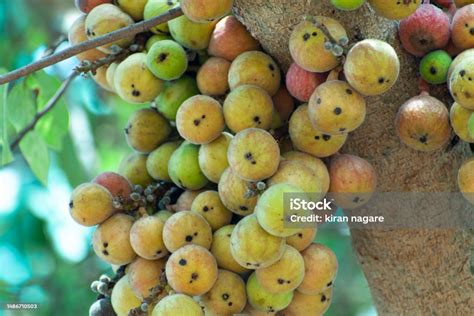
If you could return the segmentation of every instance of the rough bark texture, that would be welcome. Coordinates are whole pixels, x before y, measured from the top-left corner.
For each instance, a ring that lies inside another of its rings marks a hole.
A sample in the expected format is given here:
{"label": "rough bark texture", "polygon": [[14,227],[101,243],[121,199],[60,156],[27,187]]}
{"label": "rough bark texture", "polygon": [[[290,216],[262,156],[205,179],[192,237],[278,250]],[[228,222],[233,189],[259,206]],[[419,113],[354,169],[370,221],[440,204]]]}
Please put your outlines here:
{"label": "rough bark texture", "polygon": [[[455,147],[433,153],[423,153],[414,151],[401,144],[395,133],[394,122],[398,108],[405,101],[419,93],[418,88],[417,60],[403,51],[397,37],[397,23],[375,15],[367,5],[354,12],[343,12],[335,10],[327,0],[318,1],[268,0],[235,0],[235,14],[261,43],[264,49],[276,59],[285,71],[291,61],[287,43],[292,29],[302,18],[303,14],[322,15],[336,18],[344,25],[352,41],[364,38],[375,38],[387,41],[397,50],[401,64],[401,72],[398,82],[389,92],[381,96],[367,98],[368,116],[363,126],[349,136],[349,141],[342,151],[355,154],[367,159],[375,166],[378,176],[378,191],[385,192],[419,191],[428,192],[457,192],[456,180],[457,170],[464,159],[471,153],[466,144],[459,143]],[[473,232],[457,230],[398,230],[384,231],[352,230],[353,245],[370,286],[378,312],[382,315],[471,315],[474,305],[474,280],[470,270],[470,263],[473,241]],[[448,93],[443,87],[431,93],[448,103]]]}

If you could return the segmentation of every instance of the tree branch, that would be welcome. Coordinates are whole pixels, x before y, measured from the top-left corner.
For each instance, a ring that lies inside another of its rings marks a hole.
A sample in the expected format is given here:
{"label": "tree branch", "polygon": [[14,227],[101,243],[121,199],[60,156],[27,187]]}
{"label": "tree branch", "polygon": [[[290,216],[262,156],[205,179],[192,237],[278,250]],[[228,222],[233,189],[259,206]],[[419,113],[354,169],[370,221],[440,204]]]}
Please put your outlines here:
{"label": "tree branch", "polygon": [[63,95],[67,89],[69,85],[73,80],[79,73],[79,72],[74,71],[62,84],[58,90],[53,97],[49,100],[44,109],[37,113],[32,121],[24,128],[20,131],[15,139],[11,142],[10,147],[12,150],[19,145],[21,141],[27,134],[29,132],[34,129],[39,120],[44,116],[50,111],[51,111]]}
{"label": "tree branch", "polygon": [[39,70],[52,65],[86,51],[98,47],[111,43],[124,38],[131,37],[139,33],[145,32],[155,26],[166,22],[182,15],[183,13],[180,7],[176,7],[161,15],[144,21],[133,24],[129,26],[96,38],[91,40],[86,41],[74,46],[72,46],[64,50],[43,58],[37,61],[18,69],[1,76],[0,77],[0,85],[7,83],[25,76]]}

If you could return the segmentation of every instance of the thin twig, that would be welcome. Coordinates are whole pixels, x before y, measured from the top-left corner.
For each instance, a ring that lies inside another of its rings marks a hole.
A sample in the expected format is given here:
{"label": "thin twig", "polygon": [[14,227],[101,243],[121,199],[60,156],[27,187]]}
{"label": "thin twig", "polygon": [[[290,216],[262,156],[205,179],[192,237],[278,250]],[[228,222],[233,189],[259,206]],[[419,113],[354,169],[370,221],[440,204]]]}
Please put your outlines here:
{"label": "thin twig", "polygon": [[67,36],[63,35],[62,34],[59,38],[48,47],[47,48],[43,53],[43,54],[42,58],[52,55],[57,49],[60,45],[68,40]]}
{"label": "thin twig", "polygon": [[145,32],[155,26],[166,22],[182,15],[183,13],[180,7],[176,7],[159,16],[137,23],[96,38],[91,40],[86,41],[41,59],[28,65],[8,73],[4,75],[0,76],[0,85],[20,78],[39,70],[52,65],[88,50],[114,42],[118,40],[134,36],[139,33]]}
{"label": "thin twig", "polygon": [[15,139],[10,145],[10,147],[12,150],[17,146],[18,146],[21,141],[27,134],[29,132],[34,129],[34,128],[40,119],[53,109],[65,92],[69,85],[73,80],[79,73],[74,71],[62,84],[53,97],[49,100],[44,109],[37,113],[32,121],[24,128],[20,131]]}

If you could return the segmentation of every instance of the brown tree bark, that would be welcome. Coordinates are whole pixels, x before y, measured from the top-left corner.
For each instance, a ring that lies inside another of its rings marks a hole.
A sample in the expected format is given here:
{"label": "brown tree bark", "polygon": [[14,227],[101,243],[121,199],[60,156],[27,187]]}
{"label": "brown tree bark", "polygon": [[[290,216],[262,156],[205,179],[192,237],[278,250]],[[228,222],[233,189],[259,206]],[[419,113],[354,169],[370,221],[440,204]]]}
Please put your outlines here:
{"label": "brown tree bark", "polygon": [[[416,152],[401,144],[395,132],[394,121],[399,106],[405,101],[418,94],[417,60],[403,51],[397,37],[397,23],[375,15],[367,4],[357,11],[349,12],[336,11],[330,4],[329,0],[309,1],[279,0],[235,0],[235,14],[261,43],[263,48],[279,62],[283,69],[287,69],[291,61],[287,43],[292,28],[301,21],[304,14],[321,15],[335,18],[345,26],[352,42],[365,38],[374,38],[386,41],[396,48],[401,64],[401,73],[396,85],[388,92],[380,96],[367,98],[368,116],[363,126],[349,136],[349,141],[342,151],[355,154],[367,159],[375,166],[378,176],[378,191],[383,192],[453,192],[457,191],[456,180],[457,170],[464,159],[471,154],[467,145],[460,143],[453,148],[432,153]],[[369,284],[377,310],[382,315],[471,315],[474,308],[474,280],[470,268],[474,236],[472,231],[460,230],[405,229],[401,230],[352,230],[353,245]],[[449,96],[445,87],[431,92],[448,104]]]}

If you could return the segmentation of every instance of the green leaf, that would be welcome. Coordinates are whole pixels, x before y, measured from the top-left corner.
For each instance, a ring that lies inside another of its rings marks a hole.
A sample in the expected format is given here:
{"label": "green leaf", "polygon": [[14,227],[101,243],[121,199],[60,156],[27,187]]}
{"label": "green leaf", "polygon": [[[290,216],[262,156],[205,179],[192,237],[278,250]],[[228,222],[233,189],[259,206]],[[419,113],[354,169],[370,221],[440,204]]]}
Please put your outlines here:
{"label": "green leaf", "polygon": [[32,171],[41,183],[47,186],[47,180],[50,162],[49,158],[48,147],[44,139],[35,131],[30,131],[19,144],[22,153],[29,165]]}
{"label": "green leaf", "polygon": [[[45,140],[49,147],[57,151],[61,150],[64,136],[67,135],[69,123],[69,115],[66,103],[63,96],[57,103],[53,109],[38,122],[35,129]],[[37,111],[42,110],[46,105],[50,99],[57,91],[61,85],[61,81],[57,78],[49,75],[43,71],[39,71],[29,78],[28,85],[31,89],[35,89],[38,93],[37,102]]]}
{"label": "green leaf", "polygon": [[35,106],[35,101],[33,92],[29,89],[24,81],[15,86],[8,95],[7,102],[8,118],[11,123],[18,132],[31,122],[34,118],[36,113]]}
{"label": "green leaf", "polygon": [[[8,136],[8,119],[7,102],[8,84],[0,85],[0,138],[2,145],[2,150],[1,161],[0,165],[4,165],[9,163],[13,160],[13,156],[11,152],[9,144],[10,142]],[[0,74],[3,74],[7,72],[5,69],[1,68],[0,70]]]}
{"label": "green leaf", "polygon": [[470,117],[470,118],[468,122],[468,132],[470,137],[474,138],[474,112],[473,112]]}

